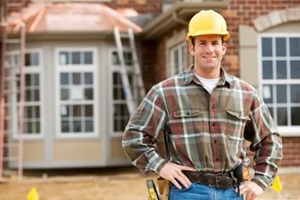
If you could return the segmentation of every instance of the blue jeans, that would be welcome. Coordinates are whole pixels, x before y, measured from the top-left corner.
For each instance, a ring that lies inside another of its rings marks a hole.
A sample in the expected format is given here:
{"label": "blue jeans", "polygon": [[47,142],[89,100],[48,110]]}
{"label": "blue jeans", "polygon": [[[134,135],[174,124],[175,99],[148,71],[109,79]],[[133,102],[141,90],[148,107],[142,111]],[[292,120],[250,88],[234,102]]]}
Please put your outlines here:
{"label": "blue jeans", "polygon": [[188,188],[184,188],[184,187],[180,190],[176,188],[173,184],[171,184],[169,196],[169,200],[243,200],[243,196],[242,195],[238,195],[234,188],[228,188],[224,189],[212,187],[207,185],[195,183],[192,183],[190,187]]}

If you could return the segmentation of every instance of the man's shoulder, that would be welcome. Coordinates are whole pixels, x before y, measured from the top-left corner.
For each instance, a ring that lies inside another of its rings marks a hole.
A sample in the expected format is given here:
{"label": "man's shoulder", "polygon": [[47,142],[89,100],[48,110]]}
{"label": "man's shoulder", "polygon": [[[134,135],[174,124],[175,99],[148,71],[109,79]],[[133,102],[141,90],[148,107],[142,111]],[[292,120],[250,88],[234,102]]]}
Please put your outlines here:
{"label": "man's shoulder", "polygon": [[234,75],[230,74],[226,74],[227,77],[226,77],[233,89],[234,88],[239,88],[243,90],[254,91],[256,91],[255,87],[249,83],[242,79]]}
{"label": "man's shoulder", "polygon": [[158,87],[165,87],[163,88],[168,87],[178,86],[182,86],[184,85],[186,80],[190,75],[186,72],[182,72],[182,73],[177,74],[166,79],[162,81],[155,85]]}

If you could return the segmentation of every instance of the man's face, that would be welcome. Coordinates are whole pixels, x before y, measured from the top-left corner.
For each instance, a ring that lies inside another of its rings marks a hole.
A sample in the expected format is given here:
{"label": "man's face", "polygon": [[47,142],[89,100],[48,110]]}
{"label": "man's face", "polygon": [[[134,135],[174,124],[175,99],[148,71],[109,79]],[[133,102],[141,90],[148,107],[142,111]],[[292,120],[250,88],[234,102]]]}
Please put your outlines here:
{"label": "man's face", "polygon": [[199,36],[194,37],[194,45],[191,44],[189,50],[190,48],[190,54],[194,56],[195,64],[195,68],[197,68],[202,71],[217,69],[218,71],[221,66],[221,61],[226,51],[226,44],[222,42],[222,38],[218,35],[203,35]]}

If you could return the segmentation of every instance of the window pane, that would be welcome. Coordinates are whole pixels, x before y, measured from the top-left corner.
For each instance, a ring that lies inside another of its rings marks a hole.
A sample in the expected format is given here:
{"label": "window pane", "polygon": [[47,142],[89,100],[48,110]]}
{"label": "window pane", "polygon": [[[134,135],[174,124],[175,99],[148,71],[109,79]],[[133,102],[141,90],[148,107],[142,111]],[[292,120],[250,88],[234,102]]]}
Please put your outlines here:
{"label": "window pane", "polygon": [[285,85],[277,85],[276,87],[277,99],[277,103],[287,103],[287,86]]}
{"label": "window pane", "polygon": [[81,84],[81,74],[79,73],[73,73],[72,75],[73,81],[71,82],[75,85],[77,85]]}
{"label": "window pane", "polygon": [[132,54],[129,52],[124,52],[123,56],[124,54],[124,61],[126,65],[132,65]]}
{"label": "window pane", "polygon": [[33,101],[39,101],[40,100],[39,95],[40,97],[39,90],[37,89],[35,90],[33,90],[34,95],[33,96],[34,100],[33,98]]}
{"label": "window pane", "polygon": [[61,100],[66,100],[70,99],[70,94],[69,89],[63,88],[61,90],[61,95],[60,93],[61,97]]}
{"label": "window pane", "polygon": [[276,51],[276,56],[286,56],[286,38],[276,38],[276,49],[275,47]]}
{"label": "window pane", "polygon": [[60,81],[61,85],[68,85],[69,83],[69,74],[67,73],[61,73],[60,77]]}
{"label": "window pane", "polygon": [[291,107],[292,119],[292,125],[297,126],[299,126],[300,124],[300,107]]}
{"label": "window pane", "polygon": [[81,61],[80,54],[81,56],[80,52],[72,52],[72,64],[78,64],[82,63],[79,61]]}
{"label": "window pane", "polygon": [[281,126],[285,126],[289,125],[287,123],[287,108],[278,108],[277,111],[277,124]]}
{"label": "window pane", "polygon": [[112,64],[117,65],[119,65],[119,60],[117,52],[113,52],[112,55]]}
{"label": "window pane", "polygon": [[93,115],[93,106],[91,105],[85,105],[85,116],[88,117],[92,117]]}
{"label": "window pane", "polygon": [[33,74],[33,85],[38,86],[39,84],[39,75],[37,74]]}
{"label": "window pane", "polygon": [[31,100],[31,95],[32,93],[30,89],[26,89],[25,92],[25,100],[26,102],[30,102]]}
{"label": "window pane", "polygon": [[176,49],[175,50],[173,55],[174,61],[173,60],[174,64],[174,74],[177,74],[178,73],[179,63],[179,52],[178,51],[180,50]]}
{"label": "window pane", "polygon": [[70,132],[70,128],[69,121],[62,120],[61,123],[61,132],[68,133],[66,132]]}
{"label": "window pane", "polygon": [[291,85],[291,103],[300,103],[300,84],[295,84],[297,85]]}
{"label": "window pane", "polygon": [[73,131],[76,132],[82,132],[82,130],[81,121],[77,120],[74,120],[73,123]]}
{"label": "window pane", "polygon": [[89,121],[91,120],[87,121],[89,120],[85,121],[85,132],[93,132],[94,130],[93,125],[93,121]]}
{"label": "window pane", "polygon": [[93,98],[93,88],[86,88],[84,92],[85,92],[85,99],[90,100],[94,99]]}
{"label": "window pane", "polygon": [[287,67],[286,63],[288,62],[285,61],[277,61],[276,64],[276,78],[279,79],[287,79]]}
{"label": "window pane", "polygon": [[31,75],[30,74],[26,74],[25,77],[25,86],[31,86]]}
{"label": "window pane", "polygon": [[272,55],[272,38],[262,38],[262,56],[265,57],[271,57]]}
{"label": "window pane", "polygon": [[264,85],[263,88],[263,99],[265,103],[273,103],[273,86],[271,85]]}
{"label": "window pane", "polygon": [[84,54],[84,64],[93,64],[93,61],[92,52],[86,52],[82,53]]}
{"label": "window pane", "polygon": [[70,62],[69,53],[67,52],[60,52],[59,55],[59,63],[62,65],[66,65],[70,64]]}
{"label": "window pane", "polygon": [[300,38],[290,38],[290,55],[293,56],[300,56]]}
{"label": "window pane", "polygon": [[39,65],[39,54],[37,53],[32,53],[31,55],[31,59],[32,63],[31,64],[35,66]]}
{"label": "window pane", "polygon": [[93,83],[93,74],[91,73],[84,73],[84,83],[87,85],[92,85]]}
{"label": "window pane", "polygon": [[40,133],[41,131],[41,126],[39,121],[37,122],[35,122],[35,131],[36,133]]}
{"label": "window pane", "polygon": [[38,118],[39,120],[40,116],[40,107],[38,106],[34,106],[35,108],[35,118]]}
{"label": "window pane", "polygon": [[70,109],[70,106],[62,105],[60,110],[61,114],[62,117],[66,117],[70,116],[70,111],[69,113]]}
{"label": "window pane", "polygon": [[29,134],[33,133],[32,132],[32,122],[27,122],[25,126],[27,127],[26,133]]}
{"label": "window pane", "polygon": [[263,79],[273,79],[273,74],[272,61],[263,61]]}
{"label": "window pane", "polygon": [[29,53],[25,53],[25,66],[30,66],[31,65],[30,54]]}
{"label": "window pane", "polygon": [[300,79],[300,60],[296,61],[291,61],[291,78],[294,79]]}
{"label": "window pane", "polygon": [[73,117],[81,117],[82,115],[82,109],[81,111],[82,106],[80,105],[74,105],[73,108]]}

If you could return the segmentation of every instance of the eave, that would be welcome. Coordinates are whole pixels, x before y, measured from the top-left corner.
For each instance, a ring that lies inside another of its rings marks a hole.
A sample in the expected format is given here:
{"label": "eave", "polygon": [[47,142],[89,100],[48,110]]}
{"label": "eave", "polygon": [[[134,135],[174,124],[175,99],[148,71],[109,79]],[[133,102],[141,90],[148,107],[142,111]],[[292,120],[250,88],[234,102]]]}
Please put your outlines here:
{"label": "eave", "polygon": [[205,10],[212,9],[216,11],[220,11],[227,8],[228,4],[228,1],[204,1],[202,2],[179,2],[177,3],[164,13],[163,13],[143,28],[143,32],[140,33],[142,38],[147,39],[153,39],[157,38],[166,33],[170,31],[179,25],[183,25],[187,26],[190,19],[193,15],[201,10]]}

